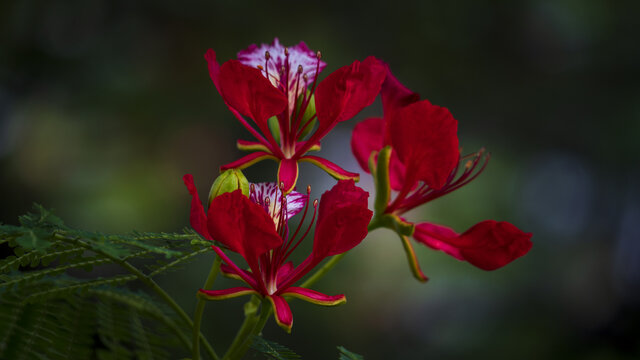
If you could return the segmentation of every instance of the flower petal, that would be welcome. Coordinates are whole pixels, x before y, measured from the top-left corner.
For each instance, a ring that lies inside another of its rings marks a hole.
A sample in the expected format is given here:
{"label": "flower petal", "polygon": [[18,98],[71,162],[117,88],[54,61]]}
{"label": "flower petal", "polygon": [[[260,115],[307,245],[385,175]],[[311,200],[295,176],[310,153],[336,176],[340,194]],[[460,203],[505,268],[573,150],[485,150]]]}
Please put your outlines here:
{"label": "flower petal", "polygon": [[223,261],[222,265],[227,265],[229,269],[243,281],[255,289],[265,292],[264,284],[259,284],[254,277],[253,273],[249,272],[246,272],[238,267],[218,246],[212,245],[212,248],[216,253]]}
{"label": "flower petal", "polygon": [[349,66],[345,66],[332,73],[319,84],[315,93],[316,111],[318,119],[318,128],[309,139],[306,145],[296,154],[305,154],[309,147],[319,142],[338,122],[350,119],[375,100],[385,77],[385,69],[382,63],[373,57],[368,57],[363,62],[355,61]]}
{"label": "flower petal", "polygon": [[330,296],[313,290],[299,287],[288,287],[284,292],[279,295],[284,296],[289,296],[293,297],[312,303],[319,305],[326,306],[334,306],[346,303],[346,297],[343,295]]}
{"label": "flower petal", "polygon": [[257,142],[242,140],[237,140],[237,147],[239,150],[246,151],[260,151],[269,153],[270,149],[261,142]]}
{"label": "flower petal", "polygon": [[380,91],[382,83],[386,75],[386,71],[383,64],[375,58],[370,56],[362,62],[356,60],[351,65],[342,67],[331,74],[320,83],[316,91],[316,106],[318,118],[321,128],[324,124],[348,120],[374,101]]}
{"label": "flower petal", "polygon": [[456,134],[457,130],[457,122],[446,108],[433,105],[424,100],[409,105],[394,113],[389,126],[392,145],[402,163],[406,166],[405,183],[402,190],[411,190],[419,179],[423,181],[432,188],[439,189],[444,186],[448,177],[457,164],[459,157],[458,139]]}
{"label": "flower petal", "polygon": [[383,119],[379,118],[369,118],[356,124],[353,130],[351,140],[351,148],[354,155],[360,166],[365,172],[370,173],[368,164],[369,158],[372,152],[381,150],[384,145],[384,135],[385,123]]}
{"label": "flower petal", "polygon": [[297,181],[298,175],[298,165],[296,160],[292,159],[285,159],[280,160],[278,171],[278,184],[284,184],[284,193],[287,194],[292,191],[295,187]]}
{"label": "flower petal", "polygon": [[[255,68],[259,66],[263,68],[262,74],[266,77],[268,71],[268,77],[274,87],[282,86],[286,82],[283,75],[286,75],[280,71],[283,67],[288,69],[289,105],[292,111],[295,99],[306,89],[303,79],[305,74],[311,83],[316,75],[316,70],[321,71],[327,65],[317,58],[316,52],[310,50],[304,42],[300,42],[298,45],[287,47],[288,55],[285,55],[285,48],[276,37],[271,44],[262,44],[259,46],[253,44],[246,49],[238,53],[238,60],[243,64]],[[269,52],[269,61],[265,61],[265,51]],[[298,75],[298,67],[302,66],[302,73]],[[299,76],[299,83],[296,87],[296,80]]]}
{"label": "flower petal", "polygon": [[[415,240],[436,250],[440,250],[457,259],[463,261],[465,260],[458,248],[450,244],[449,241],[458,237],[460,235],[450,228],[444,226],[428,223],[427,222],[416,225],[413,236]],[[444,241],[441,239],[447,239]]]}
{"label": "flower petal", "polygon": [[[275,319],[278,325],[282,328],[288,333],[290,333],[293,321],[292,313],[290,308],[288,304],[282,296],[272,295],[267,297],[267,298],[271,303],[273,307]],[[265,311],[264,309],[261,311]]]}
{"label": "flower petal", "polygon": [[251,274],[250,271],[246,271],[241,275],[235,268],[225,263],[222,263],[220,269],[222,275],[228,278],[239,280],[244,280],[242,275],[245,275]]}
{"label": "flower petal", "polygon": [[279,288],[284,280],[289,276],[294,269],[294,267],[293,262],[289,261],[284,264],[278,269],[276,283],[278,287]]}
{"label": "flower petal", "polygon": [[[369,118],[355,125],[352,135],[351,142],[352,151],[362,169],[368,173],[370,172],[368,164],[370,156],[372,152],[381,150],[385,143],[384,139],[385,135],[385,121],[380,118]],[[400,190],[404,182],[405,174],[405,167],[399,159],[396,151],[392,151],[389,166],[389,177],[391,188],[395,190]]]}
{"label": "flower petal", "polygon": [[264,152],[258,151],[247,155],[231,163],[229,163],[220,167],[220,172],[230,169],[244,169],[260,161],[268,159],[277,161],[277,159],[274,155]]}
{"label": "flower petal", "polygon": [[183,176],[183,181],[192,197],[190,216],[190,222],[193,229],[205,238],[209,240],[213,240],[208,230],[207,225],[207,217],[201,202],[194,183],[193,177],[190,173]]}
{"label": "flower petal", "polygon": [[493,270],[499,268],[524,255],[531,249],[532,245],[530,240],[532,233],[524,233],[515,226],[507,222],[498,222],[491,220],[486,220],[475,225],[460,236],[456,241],[465,259],[473,265],[485,270]]}
{"label": "flower petal", "polygon": [[[280,218],[282,197],[282,193],[276,183],[270,182],[265,182],[261,183],[253,183],[253,189],[250,195],[250,200],[259,205],[269,214],[276,224],[276,229]],[[292,191],[286,195],[286,220],[287,220],[299,213],[305,206],[308,200],[308,195],[299,193],[295,191]],[[268,203],[265,199],[268,198]]]}
{"label": "flower petal", "polygon": [[235,60],[229,60],[223,64],[220,68],[218,77],[220,93],[227,104],[241,114],[249,117],[254,120],[264,135],[272,138],[267,123],[268,118],[281,113],[285,108],[287,104],[287,98],[277,89],[262,75],[260,70],[246,66]]}
{"label": "flower petal", "polygon": [[326,257],[346,252],[360,243],[366,236],[368,232],[367,227],[373,214],[367,207],[368,193],[355,185],[353,180],[340,180],[333,188],[322,195],[318,212],[318,221],[316,226],[312,256],[315,262],[319,262]]}
{"label": "flower petal", "polygon": [[304,162],[304,161],[309,162],[317,166],[325,171],[334,178],[338,180],[346,180],[351,179],[355,181],[359,181],[359,174],[347,171],[343,169],[337,165],[323,158],[315,156],[308,155],[300,158],[299,161]]}
{"label": "flower petal", "polygon": [[381,96],[383,105],[383,109],[385,118],[391,118],[393,114],[401,108],[421,100],[419,94],[412,91],[399,82],[391,72],[388,66],[386,63],[386,77],[381,89]]}
{"label": "flower petal", "polygon": [[261,272],[257,263],[259,256],[282,244],[282,239],[276,231],[274,223],[267,213],[259,205],[255,204],[242,194],[241,189],[230,193],[225,193],[214,198],[210,205],[208,216],[208,229],[213,238],[225,245],[231,250],[242,255],[255,275]]}
{"label": "flower petal", "polygon": [[222,300],[247,295],[257,295],[258,293],[254,290],[250,288],[244,287],[234,287],[229,289],[219,290],[207,290],[199,289],[198,296],[207,300]]}
{"label": "flower petal", "polygon": [[[530,239],[532,234],[523,232],[513,225],[507,222],[497,222],[493,220],[486,220],[475,225],[461,235],[456,234],[453,230],[444,227],[431,224],[420,224],[416,226],[416,232],[414,236],[417,240],[435,248],[442,250],[459,259],[467,261],[473,265],[484,270],[494,270],[504,266],[527,253],[533,247]],[[432,240],[440,240],[439,243]]]}
{"label": "flower petal", "polygon": [[204,57],[207,62],[210,76],[217,90],[220,92],[219,83],[218,77],[219,79],[220,66],[216,58],[216,52],[212,49],[208,49],[204,56]]}

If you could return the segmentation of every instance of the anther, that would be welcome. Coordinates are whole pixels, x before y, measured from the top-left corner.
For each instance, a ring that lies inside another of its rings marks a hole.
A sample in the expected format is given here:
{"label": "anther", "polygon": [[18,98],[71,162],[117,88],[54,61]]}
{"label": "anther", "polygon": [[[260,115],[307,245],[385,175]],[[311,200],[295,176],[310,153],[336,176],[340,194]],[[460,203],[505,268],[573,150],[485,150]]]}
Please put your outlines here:
{"label": "anther", "polygon": [[260,70],[264,70],[264,67],[261,65],[257,65],[257,68]]}
{"label": "anther", "polygon": [[472,167],[472,160],[471,162],[470,160],[465,163],[465,168],[468,169]]}
{"label": "anther", "polygon": [[322,56],[320,51],[317,51],[316,56],[319,61],[322,57]]}
{"label": "anther", "polygon": [[314,209],[316,206],[317,208],[318,203],[318,199],[315,199],[313,202]]}
{"label": "anther", "polygon": [[283,65],[280,69],[280,71],[283,75],[284,74],[286,70],[284,66]]}
{"label": "anther", "polygon": [[305,83],[308,81],[308,77],[307,74],[304,74],[303,77],[303,81],[304,79]]}
{"label": "anther", "polygon": [[284,183],[282,180],[280,183],[280,187],[279,185],[281,191],[283,191],[285,187]]}
{"label": "anther", "polygon": [[307,187],[307,194],[310,195],[311,191],[311,187],[309,184]]}
{"label": "anther", "polygon": [[285,56],[288,56],[289,54],[288,47],[287,49],[285,46],[284,51]]}
{"label": "anther", "polygon": [[264,198],[264,202],[266,206],[269,206],[270,204],[270,199],[268,196]]}
{"label": "anther", "polygon": [[270,59],[270,55],[269,51],[265,51],[265,60],[269,60]]}
{"label": "anther", "polygon": [[297,71],[299,74],[303,72],[303,67],[300,65],[298,65]]}

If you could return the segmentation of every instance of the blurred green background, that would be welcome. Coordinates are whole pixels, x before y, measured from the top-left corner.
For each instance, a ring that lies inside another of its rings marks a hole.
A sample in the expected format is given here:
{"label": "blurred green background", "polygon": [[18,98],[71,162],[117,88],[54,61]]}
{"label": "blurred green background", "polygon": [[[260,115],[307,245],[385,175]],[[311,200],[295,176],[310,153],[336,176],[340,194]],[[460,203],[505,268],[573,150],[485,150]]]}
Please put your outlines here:
{"label": "blurred green background", "polygon": [[[399,80],[436,104],[448,107],[459,121],[460,144],[469,152],[486,145],[493,157],[485,173],[473,183],[410,214],[411,219],[438,222],[462,231],[484,219],[507,220],[534,234],[532,252],[499,271],[486,272],[418,245],[418,255],[430,282],[421,285],[410,276],[400,242],[388,230],[375,231],[316,287],[329,294],[346,293],[349,303],[337,308],[323,308],[297,301],[292,304],[295,322],[291,336],[269,322],[264,335],[311,359],[336,359],[336,344],[372,359],[631,359],[640,357],[640,197],[637,161],[640,149],[640,48],[637,37],[640,2],[557,0],[503,1],[320,2],[70,1],[21,0],[0,2],[0,222],[12,224],[36,202],[53,209],[71,226],[107,232],[150,231],[179,231],[188,225],[189,197],[180,177],[191,172],[204,197],[220,165],[239,158],[234,140],[251,138],[226,108],[210,80],[203,54],[211,46],[223,62],[252,43],[271,42],[276,35],[287,46],[304,41],[313,49],[321,50],[328,65],[323,75],[371,54],[389,63]],[[243,298],[208,305],[204,328],[219,348],[227,345],[241,321]],[[213,256],[208,256],[181,272],[171,274],[160,280],[187,310],[193,311],[195,291],[204,281]],[[341,124],[323,142],[322,155],[355,172],[359,169],[349,150],[350,129],[363,118],[382,114],[378,101],[353,120]],[[311,184],[316,198],[334,183],[330,177],[313,167],[303,165],[299,185]],[[275,179],[275,162],[252,167],[245,174],[254,181]],[[364,175],[361,185],[371,191],[371,180]]]}

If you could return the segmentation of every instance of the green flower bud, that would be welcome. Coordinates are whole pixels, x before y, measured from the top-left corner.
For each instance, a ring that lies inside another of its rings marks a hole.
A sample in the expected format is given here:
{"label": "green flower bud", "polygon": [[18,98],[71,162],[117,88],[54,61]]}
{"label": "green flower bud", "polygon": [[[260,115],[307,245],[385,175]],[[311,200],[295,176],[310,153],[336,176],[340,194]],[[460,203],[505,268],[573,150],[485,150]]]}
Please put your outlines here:
{"label": "green flower bud", "polygon": [[240,189],[245,196],[249,196],[249,183],[240,169],[230,169],[225,171],[214,181],[209,194],[209,204],[216,197],[224,193],[231,192]]}

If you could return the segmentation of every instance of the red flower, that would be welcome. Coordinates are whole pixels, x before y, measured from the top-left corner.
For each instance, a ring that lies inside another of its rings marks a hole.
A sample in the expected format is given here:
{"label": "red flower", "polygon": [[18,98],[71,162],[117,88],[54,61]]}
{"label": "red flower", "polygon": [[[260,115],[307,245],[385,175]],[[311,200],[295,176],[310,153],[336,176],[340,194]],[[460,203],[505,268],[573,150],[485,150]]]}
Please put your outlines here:
{"label": "red flower", "polygon": [[[310,151],[319,149],[320,141],[337,123],[351,118],[375,100],[385,76],[384,66],[373,57],[366,58],[363,62],[355,61],[350,65],[338,69],[318,84],[318,74],[326,65],[320,59],[320,53],[309,50],[304,42],[290,48],[283,47],[276,38],[271,45],[251,46],[238,54],[238,60],[230,60],[219,66],[215,52],[209,49],[205,55],[213,82],[231,111],[248,131],[254,136],[256,141],[238,141],[238,148],[254,152],[234,162],[222,166],[221,170],[233,168],[244,168],[264,159],[279,161],[278,184],[284,183],[285,194],[294,189],[298,176],[298,162],[305,161],[315,164],[337,179],[359,179],[359,174],[346,171],[328,160],[316,156],[306,155]],[[250,118],[258,129],[255,129],[245,118]],[[310,134],[317,121],[318,127]]]}
{"label": "red flower", "polygon": [[[289,332],[293,321],[291,311],[284,297],[288,296],[295,297],[317,304],[329,306],[345,303],[345,295],[329,296],[313,290],[292,286],[326,257],[345,252],[359,244],[367,234],[367,229],[372,213],[367,207],[368,193],[355,186],[352,180],[339,181],[333,188],[322,195],[318,212],[312,253],[297,267],[286,260],[310,231],[310,227],[301,235],[299,226],[291,236],[286,221],[291,212],[287,205],[287,198],[283,196],[274,200],[280,202],[279,211],[271,216],[264,205],[275,207],[271,200],[262,199],[260,203],[253,202],[238,190],[231,193],[225,193],[213,199],[206,214],[201,204],[191,175],[184,175],[184,181],[193,198],[191,208],[191,223],[193,228],[205,238],[215,240],[230,250],[239,254],[246,260],[250,270],[242,270],[216,245],[211,246],[226,264],[220,269],[228,275],[243,281],[249,286],[238,287],[222,290],[200,290],[200,294],[208,299],[217,300],[251,294],[259,295],[268,299],[272,304],[277,323]],[[317,201],[314,201],[313,223],[316,217]],[[307,203],[301,224],[309,208]]]}
{"label": "red flower", "polygon": [[[489,158],[483,149],[476,153],[460,157],[457,135],[457,122],[446,108],[433,105],[427,100],[420,100],[419,95],[404,87],[387,69],[387,76],[381,90],[384,113],[384,118],[369,118],[355,126],[352,136],[352,150],[362,168],[369,173],[368,163],[373,152],[375,157],[386,145],[392,148],[391,157],[378,166],[388,166],[388,182],[391,189],[398,191],[394,199],[383,204],[380,216],[389,216],[397,224],[409,228],[413,225],[398,217],[407,211],[462,187],[474,179],[484,170]],[[415,225],[414,239],[435,249],[441,250],[461,260],[465,260],[483,270],[493,270],[503,266],[528,252],[532,245],[530,241],[531,234],[522,232],[512,224],[488,220],[475,225],[461,235],[443,226],[426,223]],[[427,280],[415,263],[414,273],[420,280]],[[411,258],[415,259],[411,246],[408,240],[405,244]]]}

